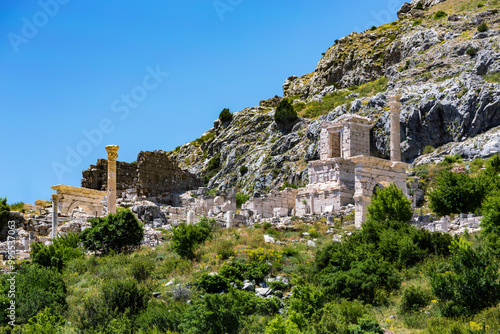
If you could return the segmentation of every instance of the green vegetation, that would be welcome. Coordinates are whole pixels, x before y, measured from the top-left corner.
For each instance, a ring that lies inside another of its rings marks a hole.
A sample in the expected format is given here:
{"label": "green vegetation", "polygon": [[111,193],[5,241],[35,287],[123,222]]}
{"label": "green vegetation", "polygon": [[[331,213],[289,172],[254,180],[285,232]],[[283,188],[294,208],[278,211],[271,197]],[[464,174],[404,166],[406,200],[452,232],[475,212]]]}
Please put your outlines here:
{"label": "green vegetation", "polygon": [[290,127],[297,119],[298,117],[296,112],[293,107],[293,105],[287,100],[289,99],[284,99],[282,100],[281,100],[277,107],[274,115],[274,119],[276,123],[286,127]]}
{"label": "green vegetation", "polygon": [[142,225],[130,210],[118,209],[116,214],[110,214],[103,218],[92,218],[88,220],[91,222],[91,228],[84,230],[81,234],[82,243],[86,249],[104,254],[111,252],[123,252],[130,251],[139,246],[143,238],[144,230]]}
{"label": "green vegetation", "polygon": [[426,145],[423,150],[422,153],[423,154],[429,154],[434,152],[435,150],[435,148],[429,145]]}
{"label": "green vegetation", "polygon": [[447,16],[447,13],[443,11],[440,10],[435,13],[433,18],[435,19],[433,20],[437,20]]}
{"label": "green vegetation", "polygon": [[229,122],[232,120],[233,116],[229,109],[228,108],[224,108],[220,113],[219,116],[219,120],[223,123]]}
{"label": "green vegetation", "polygon": [[236,199],[237,207],[239,208],[250,199],[250,195],[248,195],[239,193],[236,195]]}
{"label": "green vegetation", "polygon": [[18,202],[11,204],[9,204],[10,211],[13,211],[24,212],[24,202],[20,201],[22,202]]}
{"label": "green vegetation", "polygon": [[420,3],[419,1],[415,7],[415,9],[421,10],[425,9],[423,8],[423,4],[420,0]]}
{"label": "green vegetation", "polygon": [[482,174],[475,177],[471,177],[464,173],[448,171],[443,171],[438,177],[436,181],[436,188],[429,192],[430,208],[439,215],[448,215],[452,213],[463,213],[474,212],[481,207],[483,201],[489,193],[491,184],[490,179]]}
{"label": "green vegetation", "polygon": [[326,95],[321,102],[313,102],[307,103],[301,111],[301,116],[308,118],[316,118],[326,114],[341,105],[350,103],[356,99],[348,95],[355,93],[359,94],[358,98],[370,96],[387,90],[388,78],[382,77],[374,81],[362,85],[350,87],[349,89],[340,90]]}
{"label": "green vegetation", "polygon": [[2,228],[7,225],[10,215],[10,208],[8,204],[7,203],[7,198],[0,198],[0,228]]}
{"label": "green vegetation", "polygon": [[484,80],[491,83],[500,83],[500,72],[496,72],[494,73],[488,74],[483,76]]}
{"label": "green vegetation", "polygon": [[218,154],[212,157],[209,161],[206,168],[204,173],[203,180],[205,184],[208,184],[211,179],[219,172],[221,167],[221,163],[220,158],[221,160],[221,155],[219,152]]}
{"label": "green vegetation", "polygon": [[60,236],[55,239],[53,243],[48,246],[42,243],[32,243],[31,247],[32,249],[32,262],[42,266],[55,268],[62,272],[63,266],[72,259],[80,258],[84,255],[84,251],[80,246],[80,240],[78,235],[74,233],[71,233],[64,236]]}
{"label": "green vegetation", "polygon": [[172,249],[182,257],[192,259],[196,256],[194,252],[199,245],[204,243],[209,237],[212,229],[212,225],[216,222],[205,217],[197,223],[193,225],[189,225],[182,223],[172,230]]}
{"label": "green vegetation", "polygon": [[242,165],[239,170],[241,176],[245,175],[248,171],[248,167],[244,165]]}
{"label": "green vegetation", "polygon": [[476,56],[477,52],[477,49],[473,48],[474,47],[470,47],[466,50],[466,54],[472,58]]}
{"label": "green vegetation", "polygon": [[483,22],[477,26],[477,31],[480,32],[485,32],[489,30],[489,29],[488,25],[484,22]]}

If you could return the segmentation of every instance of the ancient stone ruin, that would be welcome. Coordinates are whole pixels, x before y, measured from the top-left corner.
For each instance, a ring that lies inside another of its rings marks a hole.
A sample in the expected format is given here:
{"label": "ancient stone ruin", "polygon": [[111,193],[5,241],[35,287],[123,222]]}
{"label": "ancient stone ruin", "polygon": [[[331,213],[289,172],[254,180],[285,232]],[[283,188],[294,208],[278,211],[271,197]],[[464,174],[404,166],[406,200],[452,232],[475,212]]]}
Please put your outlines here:
{"label": "ancient stone ruin", "polygon": [[[127,194],[132,196],[145,197],[156,202],[163,203],[169,203],[170,199],[169,194],[183,192],[192,189],[196,189],[203,186],[203,182],[195,176],[179,168],[176,161],[172,160],[162,151],[157,151],[151,152],[147,151],[145,152],[140,152],[136,162],[130,163],[116,161],[116,189],[118,198],[124,198]],[[81,183],[81,187],[103,191],[107,189],[108,175],[108,161],[104,159],[99,159],[95,165],[91,165],[90,168],[82,172],[83,177]]]}
{"label": "ancient stone ruin", "polygon": [[366,208],[371,201],[371,197],[378,187],[383,187],[394,183],[407,195],[406,178],[406,172],[407,164],[399,161],[401,156],[399,137],[399,96],[394,96],[391,106],[391,161],[370,156],[370,134],[371,124],[368,118],[350,114],[343,115],[332,122],[323,122],[320,137],[320,160],[309,162],[308,167],[309,183],[305,188],[300,190],[296,197],[295,208],[296,215],[317,214],[336,211],[349,204],[355,204],[355,224],[359,229],[366,216]]}

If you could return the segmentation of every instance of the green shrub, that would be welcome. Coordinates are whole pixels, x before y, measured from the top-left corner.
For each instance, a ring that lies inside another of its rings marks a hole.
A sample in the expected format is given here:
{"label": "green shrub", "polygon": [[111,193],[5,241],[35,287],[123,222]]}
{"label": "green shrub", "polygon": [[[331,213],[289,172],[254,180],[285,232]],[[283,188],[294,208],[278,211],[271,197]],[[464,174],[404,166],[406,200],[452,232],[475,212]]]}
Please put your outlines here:
{"label": "green shrub", "polygon": [[235,253],[233,249],[233,245],[231,241],[229,240],[224,240],[218,245],[217,250],[217,254],[220,259],[225,260],[235,255]]}
{"label": "green shrub", "polygon": [[0,198],[0,228],[6,226],[9,220],[10,214],[10,208],[8,204],[7,203],[7,198],[5,197],[4,199]]}
{"label": "green shrub", "polygon": [[349,325],[358,325],[358,321],[364,316],[367,315],[367,308],[360,302],[356,300],[350,302],[344,299],[339,302],[334,302],[326,304],[322,310],[323,314],[320,321],[316,326],[316,332],[319,334],[340,333],[345,334],[349,334]]}
{"label": "green shrub", "polygon": [[326,299],[323,291],[312,285],[307,284],[305,285],[301,285],[295,286],[292,290],[292,294],[289,300],[289,305],[288,309],[289,319],[298,326],[299,329],[303,331],[311,325],[311,321],[315,313],[320,312],[324,304]]}
{"label": "green shrub", "polygon": [[494,250],[498,252],[500,249],[500,237],[499,239],[500,231],[500,198],[499,194],[495,192],[485,200],[482,207],[483,217],[481,224],[481,236],[488,246],[489,246]]}
{"label": "green shrub", "polygon": [[242,165],[239,170],[241,176],[245,175],[248,171],[248,167],[244,165]]}
{"label": "green shrub", "polygon": [[231,282],[239,281],[243,281],[244,279],[245,271],[245,267],[244,265],[236,261],[232,263],[227,262],[221,267],[218,274],[227,279]]}
{"label": "green shrub", "polygon": [[129,251],[141,245],[144,234],[143,225],[137,219],[133,213],[129,210],[118,209],[116,214],[108,214],[105,218],[92,218],[88,220],[91,222],[91,228],[85,229],[81,234],[81,238],[85,247],[89,250],[99,252],[102,254],[107,254],[111,251],[118,252],[116,253]]}
{"label": "green shrub", "polygon": [[236,195],[236,203],[238,208],[241,208],[242,205],[247,202],[250,198],[250,196],[245,194],[244,194],[241,193]]}
{"label": "green shrub", "polygon": [[142,310],[146,308],[150,293],[146,288],[140,287],[136,281],[131,279],[125,280],[112,280],[104,283],[101,287],[102,296],[106,306],[115,313],[121,313],[128,312],[133,315],[137,314]]}
{"label": "green shrub", "polygon": [[421,0],[420,3],[419,1],[415,7],[415,9],[421,10],[425,9],[423,8],[423,4]]}
{"label": "green shrub", "polygon": [[384,331],[375,319],[371,318],[364,318],[359,321],[359,325],[351,327],[350,330],[350,334],[362,334],[366,333],[373,334],[382,334],[385,332]]}
{"label": "green shrub", "polygon": [[221,155],[219,152],[218,154],[212,157],[209,161],[205,170],[203,178],[204,183],[206,184],[220,171],[221,165]]}
{"label": "green shrub", "polygon": [[500,284],[498,280],[500,276],[498,272],[498,265],[485,250],[474,250],[471,245],[462,238],[458,241],[453,241],[452,246],[452,255],[451,260],[452,270],[443,273],[431,272],[431,281],[432,291],[439,301],[439,307],[443,315],[447,317],[469,316],[477,313],[487,307],[494,305],[499,300]]}
{"label": "green shrub", "polygon": [[198,279],[197,283],[198,287],[208,293],[219,293],[228,289],[229,285],[229,281],[224,277],[220,275],[216,274],[209,274],[205,273]]}
{"label": "green shrub", "polygon": [[25,212],[24,211],[24,202],[20,201],[21,202],[12,203],[14,204],[9,204],[9,207],[11,211]]}
{"label": "green shrub", "polygon": [[136,321],[137,326],[143,331],[145,331],[150,328],[155,328],[163,333],[169,331],[178,332],[179,328],[178,327],[181,322],[182,317],[187,307],[186,302],[170,302],[167,304],[159,300],[154,299],[149,302],[146,310],[143,311],[138,317]]}
{"label": "green shrub", "polygon": [[466,174],[447,171],[443,171],[436,179],[436,187],[428,193],[430,208],[436,213],[441,216],[448,215],[452,213],[460,213],[475,212],[481,205],[485,197],[488,195],[490,186],[488,179],[481,175],[475,177],[471,177]]}
{"label": "green shrub", "polygon": [[404,223],[408,222],[412,217],[411,203],[404,195],[402,191],[394,184],[391,185],[383,189],[378,189],[376,193],[373,197],[371,203],[367,208],[369,217],[375,221],[382,222],[394,221]]}
{"label": "green shrub", "polygon": [[477,26],[477,31],[480,32],[485,32],[489,30],[489,29],[488,25],[484,22],[483,22]]}
{"label": "green shrub", "polygon": [[477,52],[477,49],[473,48],[474,47],[470,47],[466,50],[466,54],[472,58],[476,56]]}
{"label": "green shrub", "polygon": [[224,108],[220,113],[219,115],[219,119],[222,123],[229,122],[232,120],[233,116],[229,109],[228,108]]}
{"label": "green shrub", "polygon": [[55,314],[63,314],[66,308],[66,287],[60,273],[55,269],[40,266],[36,264],[30,265],[23,265],[16,276],[16,312],[17,314],[16,323],[27,323],[30,318],[46,308],[50,308]]}
{"label": "green shrub", "polygon": [[423,150],[422,153],[423,154],[429,154],[435,151],[435,148],[430,145],[426,145]]}
{"label": "green shrub", "polygon": [[295,122],[298,118],[297,114],[294,109],[293,106],[287,99],[283,99],[278,105],[275,112],[274,117],[275,122],[286,127],[288,127]]}
{"label": "green shrub", "polygon": [[203,299],[196,300],[193,304],[188,307],[182,318],[181,324],[179,326],[179,332],[184,333],[196,333],[217,334],[221,333],[234,334],[238,333],[243,321],[243,312],[241,306],[238,305],[238,300],[231,294],[206,294]]}
{"label": "green shrub", "polygon": [[199,222],[193,225],[188,225],[183,223],[172,229],[173,234],[172,237],[171,246],[174,251],[182,257],[190,259],[193,259],[195,256],[194,252],[197,247],[208,239],[212,230],[211,222],[205,217]]}
{"label": "green shrub", "polygon": [[251,280],[255,280],[256,282],[260,282],[264,280],[265,276],[269,274],[271,267],[267,262],[260,260],[254,260],[249,262],[246,266],[246,274],[247,278]]}
{"label": "green shrub", "polygon": [[32,243],[31,247],[32,249],[31,257],[33,262],[46,267],[53,267],[62,272],[63,266],[70,260],[83,257],[84,253],[79,244],[80,242],[79,236],[75,233],[69,233],[68,235],[59,236],[53,240],[53,244],[47,246],[42,243]]}
{"label": "green shrub", "polygon": [[131,262],[131,269],[132,275],[136,280],[140,282],[145,280],[150,277],[155,267],[153,260],[147,257],[143,256],[139,256],[134,258],[133,258]]}
{"label": "green shrub", "polygon": [[22,330],[23,334],[38,334],[42,333],[47,334],[56,334],[61,333],[61,328],[65,322],[64,318],[60,315],[52,312],[50,308],[45,308],[29,320],[28,324],[24,325]]}
{"label": "green shrub", "polygon": [[404,290],[402,298],[399,307],[399,313],[404,314],[420,310],[429,304],[432,298],[430,291],[425,290],[420,287],[416,286],[411,286]]}
{"label": "green shrub", "polygon": [[289,319],[286,320],[280,315],[269,321],[267,325],[264,333],[267,334],[297,334],[301,333],[296,324],[295,324]]}
{"label": "green shrub", "polygon": [[447,16],[447,13],[443,11],[440,10],[438,11],[434,14],[434,20],[437,20]]}

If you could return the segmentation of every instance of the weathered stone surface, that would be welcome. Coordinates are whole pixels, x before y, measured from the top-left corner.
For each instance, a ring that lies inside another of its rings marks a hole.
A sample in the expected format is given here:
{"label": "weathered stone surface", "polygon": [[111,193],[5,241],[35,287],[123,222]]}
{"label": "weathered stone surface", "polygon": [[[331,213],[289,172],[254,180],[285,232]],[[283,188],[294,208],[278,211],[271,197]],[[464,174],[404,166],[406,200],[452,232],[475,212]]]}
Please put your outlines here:
{"label": "weathered stone surface", "polygon": [[[136,163],[117,162],[117,190],[119,194],[125,193],[127,189],[136,189],[138,196],[155,197],[161,201],[162,196],[171,193],[175,193],[197,188],[203,185],[202,181],[191,174],[179,168],[176,162],[170,158],[162,151],[156,151],[152,152],[147,151],[139,153]],[[107,183],[107,160],[99,159],[95,165],[91,165],[89,169],[83,172],[82,187],[93,189],[102,190],[106,189]]]}

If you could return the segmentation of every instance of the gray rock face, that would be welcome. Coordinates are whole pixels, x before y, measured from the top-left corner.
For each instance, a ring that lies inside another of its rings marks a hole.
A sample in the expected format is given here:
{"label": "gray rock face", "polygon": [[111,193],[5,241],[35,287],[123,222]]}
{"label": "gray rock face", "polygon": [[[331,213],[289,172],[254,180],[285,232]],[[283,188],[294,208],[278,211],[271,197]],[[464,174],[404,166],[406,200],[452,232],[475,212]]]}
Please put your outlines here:
{"label": "gray rock face", "polygon": [[[344,36],[327,50],[313,72],[300,76],[289,76],[283,85],[284,97],[293,97],[293,104],[324,100],[327,94],[342,92],[349,102],[336,107],[327,114],[312,120],[301,118],[288,133],[281,130],[274,121],[274,107],[281,98],[277,97],[262,102],[262,106],[248,108],[233,114],[233,121],[225,126],[217,123],[197,141],[183,145],[178,151],[169,153],[183,168],[200,177],[206,174],[210,159],[220,154],[220,166],[208,184],[209,188],[225,189],[234,188],[246,194],[263,193],[278,189],[286,182],[298,185],[308,182],[307,162],[319,159],[319,138],[322,121],[332,121],[345,113],[356,113],[371,119],[374,125],[371,134],[371,154],[378,157],[388,158],[390,125],[388,114],[388,94],[396,92],[402,95],[401,126],[402,160],[412,163],[428,145],[436,148],[449,143],[458,143],[500,125],[500,84],[485,81],[487,75],[500,72],[499,50],[500,38],[496,30],[477,33],[477,22],[486,22],[491,28],[500,18],[500,14],[488,10],[450,14],[447,19],[433,20],[431,11],[416,10],[417,1],[402,6],[403,19],[376,29]],[[377,80],[383,76],[387,79],[387,90],[366,94],[343,89]],[[496,142],[492,139],[475,148],[468,146],[459,152],[468,157],[486,155],[497,149]],[[437,0],[422,0],[423,9],[443,1]],[[422,24],[413,24],[417,15],[422,19]],[[247,173],[239,173],[243,165],[247,169]]]}

